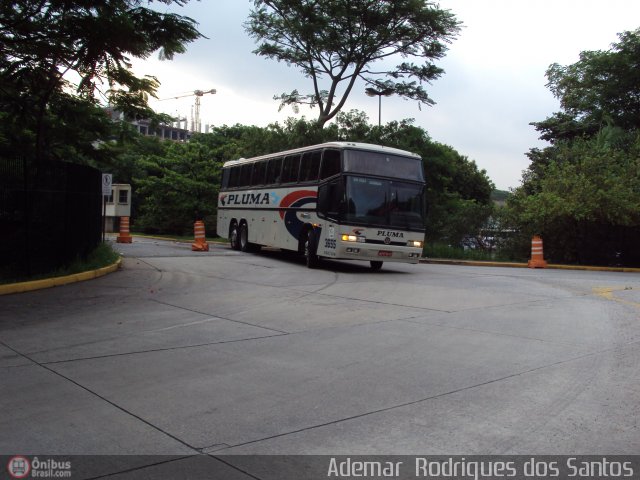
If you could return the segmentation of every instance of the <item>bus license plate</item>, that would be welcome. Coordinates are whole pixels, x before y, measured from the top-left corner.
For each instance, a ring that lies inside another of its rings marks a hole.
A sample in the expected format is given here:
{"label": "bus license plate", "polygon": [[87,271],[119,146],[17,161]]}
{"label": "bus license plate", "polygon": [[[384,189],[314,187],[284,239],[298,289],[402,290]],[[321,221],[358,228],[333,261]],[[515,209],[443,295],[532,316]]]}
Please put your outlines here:
{"label": "bus license plate", "polygon": [[378,256],[383,257],[390,257],[392,256],[392,252],[390,251],[386,251],[380,250],[382,251],[378,251]]}

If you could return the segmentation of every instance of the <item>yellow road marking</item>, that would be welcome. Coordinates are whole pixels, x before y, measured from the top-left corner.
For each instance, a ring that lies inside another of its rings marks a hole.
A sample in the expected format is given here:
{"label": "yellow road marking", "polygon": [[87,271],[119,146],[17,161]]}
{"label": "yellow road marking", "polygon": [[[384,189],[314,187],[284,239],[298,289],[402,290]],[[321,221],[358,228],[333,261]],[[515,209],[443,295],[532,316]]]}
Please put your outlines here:
{"label": "yellow road marking", "polygon": [[631,301],[625,299],[619,298],[614,295],[614,292],[619,291],[624,291],[633,290],[633,287],[618,286],[614,287],[593,287],[592,290],[594,294],[603,298],[623,304],[633,306],[640,309],[640,303]]}

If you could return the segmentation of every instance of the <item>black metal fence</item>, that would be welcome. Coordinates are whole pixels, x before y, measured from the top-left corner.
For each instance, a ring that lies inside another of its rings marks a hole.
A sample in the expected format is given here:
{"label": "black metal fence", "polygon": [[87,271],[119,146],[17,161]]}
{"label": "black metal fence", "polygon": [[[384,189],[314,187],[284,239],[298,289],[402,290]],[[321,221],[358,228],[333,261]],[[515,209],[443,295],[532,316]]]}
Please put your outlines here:
{"label": "black metal fence", "polygon": [[91,167],[60,162],[48,162],[39,165],[20,159],[0,159],[0,275],[6,278],[20,279],[36,274],[49,272],[68,264],[78,257],[84,257],[99,244],[101,237],[101,172]]}

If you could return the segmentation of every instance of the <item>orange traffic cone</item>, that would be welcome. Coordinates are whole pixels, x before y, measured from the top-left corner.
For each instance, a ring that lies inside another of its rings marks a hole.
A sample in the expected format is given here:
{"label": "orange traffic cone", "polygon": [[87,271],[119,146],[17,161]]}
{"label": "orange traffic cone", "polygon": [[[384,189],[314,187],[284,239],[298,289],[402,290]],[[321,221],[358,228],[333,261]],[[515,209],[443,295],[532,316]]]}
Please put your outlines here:
{"label": "orange traffic cone", "polygon": [[130,234],[129,227],[129,216],[125,216],[120,218],[120,232],[116,240],[117,243],[132,243],[132,238]]}
{"label": "orange traffic cone", "polygon": [[532,239],[531,246],[531,258],[528,263],[529,268],[546,268],[548,263],[544,260],[543,251],[543,242],[540,236],[534,235]]}
{"label": "orange traffic cone", "polygon": [[192,246],[192,251],[209,251],[209,246],[206,241],[205,232],[205,226],[203,221],[197,220],[194,225],[194,234],[195,240]]}

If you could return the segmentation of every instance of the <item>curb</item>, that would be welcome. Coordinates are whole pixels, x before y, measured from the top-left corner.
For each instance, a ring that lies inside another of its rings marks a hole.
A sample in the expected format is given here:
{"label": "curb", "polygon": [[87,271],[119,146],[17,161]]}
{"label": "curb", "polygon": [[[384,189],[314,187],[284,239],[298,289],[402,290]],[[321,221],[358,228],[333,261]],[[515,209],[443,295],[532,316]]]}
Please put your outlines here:
{"label": "curb", "polygon": [[98,278],[118,270],[121,266],[122,258],[121,258],[111,265],[97,269],[64,276],[56,277],[45,279],[0,285],[0,295],[4,295],[27,292],[37,290],[49,288]]}
{"label": "curb", "polygon": [[[529,268],[527,263],[509,262],[476,261],[472,260],[438,259],[421,259],[419,263],[434,264],[468,266],[489,267],[525,268]],[[610,267],[594,266],[572,265],[550,264],[545,268],[550,269],[571,270],[592,271],[613,272],[640,273],[640,268],[622,267]]]}
{"label": "curb", "polygon": [[147,239],[165,241],[177,243],[191,243],[193,242],[185,239],[170,238],[166,237],[161,237],[150,235],[131,233],[131,236],[135,238],[136,237],[143,239]]}
{"label": "curb", "polygon": [[469,260],[447,259],[440,259],[422,258],[418,263],[433,264],[454,265],[465,266],[494,267],[526,268],[528,267],[527,263],[509,262],[499,262],[487,261]]}
{"label": "curb", "polygon": [[[151,239],[156,240],[167,241],[176,243],[189,244],[193,243],[194,240],[179,239],[175,238],[159,237],[151,235],[139,234],[135,233],[131,233],[131,237],[137,237],[145,239]],[[206,243],[226,245],[229,241],[211,240],[207,240]]]}

